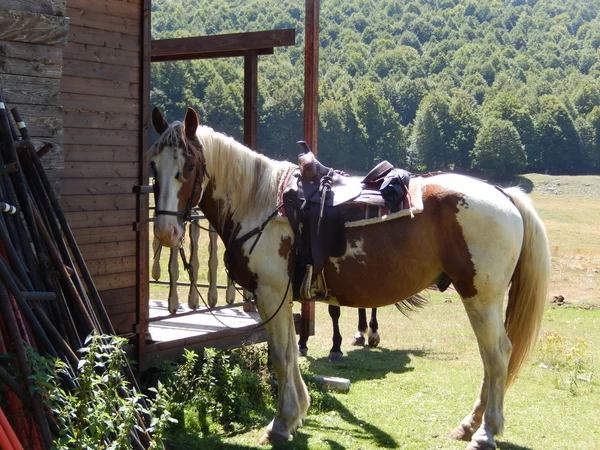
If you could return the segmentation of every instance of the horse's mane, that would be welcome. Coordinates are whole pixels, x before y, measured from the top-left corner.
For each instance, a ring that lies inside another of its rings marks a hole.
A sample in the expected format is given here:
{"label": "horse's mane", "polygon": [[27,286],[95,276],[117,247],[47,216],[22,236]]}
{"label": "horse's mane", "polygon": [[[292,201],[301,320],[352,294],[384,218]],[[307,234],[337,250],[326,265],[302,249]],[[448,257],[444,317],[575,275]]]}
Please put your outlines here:
{"label": "horse's mane", "polygon": [[251,150],[233,139],[206,126],[200,126],[196,134],[203,148],[207,171],[210,177],[214,182],[214,195],[216,199],[223,199],[230,203],[221,211],[226,215],[229,209],[235,222],[244,219],[264,220],[268,214],[274,210],[279,202],[278,195],[279,185],[284,172],[293,166],[290,162],[276,161]]}

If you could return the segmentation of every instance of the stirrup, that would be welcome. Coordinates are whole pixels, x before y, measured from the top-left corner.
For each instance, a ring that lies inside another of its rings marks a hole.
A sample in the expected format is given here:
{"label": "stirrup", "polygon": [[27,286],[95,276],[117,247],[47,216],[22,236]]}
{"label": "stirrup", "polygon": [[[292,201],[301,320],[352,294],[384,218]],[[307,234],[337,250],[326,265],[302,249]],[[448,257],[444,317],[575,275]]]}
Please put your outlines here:
{"label": "stirrup", "polygon": [[322,271],[318,274],[317,274],[315,278],[315,282],[311,286],[311,291],[312,299],[322,299],[326,298],[327,294],[327,287],[324,275]]}
{"label": "stirrup", "polygon": [[303,300],[310,300],[312,297],[311,293],[311,289],[313,269],[313,265],[306,265],[305,274],[302,283],[300,287],[300,298]]}

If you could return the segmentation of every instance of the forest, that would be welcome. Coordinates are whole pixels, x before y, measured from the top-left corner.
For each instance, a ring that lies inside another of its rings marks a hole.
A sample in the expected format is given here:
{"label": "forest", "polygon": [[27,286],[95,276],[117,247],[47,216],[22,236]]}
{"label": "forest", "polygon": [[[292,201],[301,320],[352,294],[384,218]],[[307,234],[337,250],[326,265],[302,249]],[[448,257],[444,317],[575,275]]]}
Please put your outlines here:
{"label": "forest", "polygon": [[[415,172],[446,170],[500,177],[529,172],[556,174],[600,174],[600,0],[321,0],[320,5],[319,106],[318,157],[324,164],[352,172],[364,172],[382,159]],[[258,150],[273,158],[295,161],[303,129],[304,49],[304,0],[153,0],[152,5],[152,39],[158,39],[291,28],[296,29],[296,45],[259,58]],[[168,120],[181,120],[187,105],[198,110],[202,122],[241,141],[243,117],[243,58],[153,63],[151,75],[151,105],[162,107]]]}

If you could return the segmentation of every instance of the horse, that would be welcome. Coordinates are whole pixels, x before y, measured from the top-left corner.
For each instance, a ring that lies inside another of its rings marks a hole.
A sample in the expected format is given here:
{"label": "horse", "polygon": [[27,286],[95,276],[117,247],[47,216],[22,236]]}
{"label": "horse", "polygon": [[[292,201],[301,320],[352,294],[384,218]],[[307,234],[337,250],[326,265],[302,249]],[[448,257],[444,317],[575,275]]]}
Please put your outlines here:
{"label": "horse", "polygon": [[[358,322],[357,331],[352,340],[351,345],[356,346],[364,346],[367,342],[369,347],[374,348],[378,346],[380,342],[380,336],[378,331],[377,308],[372,308],[370,321],[367,325],[366,308],[358,308]],[[340,307],[336,305],[328,305],[328,313],[332,321],[333,334],[332,341],[332,345],[328,357],[328,361],[333,362],[338,362],[343,360],[343,354],[341,347],[343,339],[339,327],[339,320],[341,313]],[[308,346],[307,348],[308,335],[301,334],[298,344],[300,356],[308,356]]]}
{"label": "horse", "polygon": [[[483,366],[483,380],[473,408],[451,433],[452,437],[468,441],[467,450],[497,449],[495,437],[502,433],[504,425],[503,401],[506,389],[512,384],[535,344],[541,324],[551,271],[548,243],[545,228],[527,195],[518,187],[502,189],[468,176],[444,173],[423,178],[421,188],[423,209],[413,216],[390,215],[346,228],[347,247],[342,257],[330,257],[325,263],[323,273],[327,281],[326,303],[342,306],[371,308],[393,304],[433,285],[447,288],[451,283],[460,297],[477,340]],[[225,262],[233,278],[255,295],[257,307],[266,329],[271,357],[278,384],[278,402],[275,416],[258,442],[262,444],[287,441],[309,411],[309,395],[299,369],[299,355],[293,317],[293,295],[290,289],[294,267],[294,233],[288,219],[279,215],[283,188],[296,167],[293,163],[271,159],[200,123],[195,110],[188,108],[182,121],[168,123],[156,107],[152,113],[152,125],[160,137],[148,152],[157,182],[154,234],[163,246],[176,246],[182,234],[182,223],[192,206],[198,205],[226,245]],[[508,304],[503,312],[503,299],[508,290]]]}

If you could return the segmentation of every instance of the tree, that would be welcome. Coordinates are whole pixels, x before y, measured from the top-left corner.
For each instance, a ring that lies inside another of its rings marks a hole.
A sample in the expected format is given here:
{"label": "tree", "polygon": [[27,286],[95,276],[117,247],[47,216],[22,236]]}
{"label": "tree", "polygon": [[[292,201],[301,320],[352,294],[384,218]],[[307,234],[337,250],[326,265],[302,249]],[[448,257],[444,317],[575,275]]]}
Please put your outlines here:
{"label": "tree", "polygon": [[525,153],[520,141],[518,132],[512,123],[506,120],[494,118],[489,118],[484,121],[480,130],[472,152],[472,167],[477,170],[495,177],[505,177],[520,173],[525,169],[526,160]]}
{"label": "tree", "polygon": [[461,170],[465,171],[471,168],[470,154],[474,146],[481,124],[479,106],[473,96],[463,91],[457,90],[451,99],[449,112],[451,124],[451,144],[454,162],[455,170]]}
{"label": "tree", "polygon": [[447,95],[436,91],[425,97],[419,107],[411,137],[409,151],[409,163],[412,168],[420,170],[444,170],[449,168],[452,159],[450,153],[451,144],[450,115],[450,100]]}
{"label": "tree", "polygon": [[397,114],[388,100],[382,94],[374,83],[364,83],[357,91],[355,99],[357,119],[360,127],[364,134],[364,146],[360,154],[364,170],[383,160],[389,160],[392,164],[404,166],[406,162],[406,154],[405,149],[406,145],[404,132]]}
{"label": "tree", "polygon": [[563,103],[555,95],[548,95],[540,98],[540,111],[534,119],[537,143],[538,147],[536,153],[540,155],[539,167],[553,174],[573,174],[582,168],[582,155],[578,136],[572,119]]}

